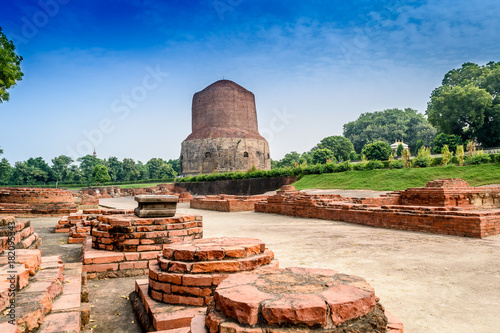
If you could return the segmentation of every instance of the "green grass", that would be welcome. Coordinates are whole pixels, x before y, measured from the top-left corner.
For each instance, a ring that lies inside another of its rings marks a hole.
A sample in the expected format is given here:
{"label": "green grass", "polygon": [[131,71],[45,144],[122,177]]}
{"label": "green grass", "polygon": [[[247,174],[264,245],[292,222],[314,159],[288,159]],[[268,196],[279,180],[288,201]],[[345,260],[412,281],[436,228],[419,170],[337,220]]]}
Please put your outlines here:
{"label": "green grass", "polygon": [[298,190],[315,188],[320,189],[361,189],[387,191],[404,190],[410,187],[424,187],[428,181],[444,178],[460,178],[468,182],[472,186],[477,186],[491,184],[500,184],[500,163],[478,165],[437,167],[402,169],[384,169],[365,171],[354,171],[326,174],[306,175],[298,181],[293,184]]}

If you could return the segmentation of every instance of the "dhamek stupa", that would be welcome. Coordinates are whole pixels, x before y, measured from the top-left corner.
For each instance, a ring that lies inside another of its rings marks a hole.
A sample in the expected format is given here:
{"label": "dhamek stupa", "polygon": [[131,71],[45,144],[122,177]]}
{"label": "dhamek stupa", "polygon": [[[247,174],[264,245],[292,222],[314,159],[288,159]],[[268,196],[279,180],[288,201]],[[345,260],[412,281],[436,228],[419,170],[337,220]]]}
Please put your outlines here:
{"label": "dhamek stupa", "polygon": [[213,172],[246,171],[254,166],[258,169],[270,170],[271,166],[268,142],[259,134],[254,94],[234,82],[227,80],[220,80],[210,85],[193,96],[192,109],[192,132],[181,144],[181,175],[189,175],[208,174]]}

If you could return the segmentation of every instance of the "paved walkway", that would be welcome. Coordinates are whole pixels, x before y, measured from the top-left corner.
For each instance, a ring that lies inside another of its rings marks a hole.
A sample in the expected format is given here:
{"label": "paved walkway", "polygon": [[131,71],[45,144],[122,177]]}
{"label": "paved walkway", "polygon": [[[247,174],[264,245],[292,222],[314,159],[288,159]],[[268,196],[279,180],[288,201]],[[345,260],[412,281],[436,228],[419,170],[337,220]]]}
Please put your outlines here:
{"label": "paved walkway", "polygon": [[[251,212],[227,213],[189,209],[188,204],[179,204],[179,213],[204,215],[204,237],[239,236],[260,238],[274,251],[281,267],[298,266],[335,269],[341,272],[362,276],[373,286],[383,305],[404,323],[406,333],[443,333],[498,332],[500,319],[500,235],[482,239],[463,238],[374,228],[346,223]],[[92,332],[138,332],[135,319],[130,316],[130,305],[124,298],[133,288],[133,278],[89,281],[93,311],[94,324],[98,324]],[[134,208],[136,204],[133,198],[101,199],[102,204],[113,205],[118,208]],[[51,247],[56,247],[58,252],[66,248],[53,239]],[[32,219],[38,232],[37,219]]]}

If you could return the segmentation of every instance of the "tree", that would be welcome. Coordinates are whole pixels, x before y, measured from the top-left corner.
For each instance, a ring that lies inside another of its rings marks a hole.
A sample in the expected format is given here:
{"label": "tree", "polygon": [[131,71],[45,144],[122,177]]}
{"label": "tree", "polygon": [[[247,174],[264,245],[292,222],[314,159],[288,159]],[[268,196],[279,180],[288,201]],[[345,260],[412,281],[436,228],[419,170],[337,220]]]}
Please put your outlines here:
{"label": "tree", "polygon": [[51,160],[53,165],[52,166],[52,170],[56,178],[56,189],[58,186],[58,184],[62,179],[67,178],[69,170],[69,166],[73,161],[74,160],[70,157],[65,155],[61,155],[57,157],[56,157]]}
{"label": "tree", "polygon": [[121,181],[123,176],[123,171],[122,162],[117,159],[119,158],[114,157],[110,157],[109,159],[104,161],[104,164],[108,170],[108,174],[110,175],[111,179],[111,181],[115,182],[117,181]]}
{"label": "tree", "polygon": [[300,160],[301,156],[298,152],[294,151],[291,152],[286,154],[281,160],[277,162],[276,167],[294,167],[296,163],[300,163]]}
{"label": "tree", "polygon": [[330,149],[326,148],[319,148],[321,149],[314,150],[312,153],[312,163],[315,164],[324,164],[328,162],[328,160],[331,160],[332,162],[336,162],[336,159],[333,152]]}
{"label": "tree", "polygon": [[393,151],[391,147],[388,143],[382,141],[378,141],[373,143],[365,145],[365,146],[362,151],[362,155],[363,154],[370,160],[388,160]]}
{"label": "tree", "polygon": [[453,155],[453,152],[450,152],[448,145],[444,145],[441,151],[442,156],[441,165],[446,165],[450,163],[452,159]]}
{"label": "tree", "polygon": [[432,92],[426,113],[430,122],[445,134],[459,135],[463,141],[476,139],[486,147],[496,146],[500,144],[500,62],[490,62],[483,66],[472,63],[464,63],[461,68],[449,71],[445,76],[441,85]]}
{"label": "tree", "polygon": [[348,123],[344,125],[343,130],[344,137],[348,138],[352,143],[356,152],[359,154],[365,145],[377,141],[383,141],[391,144],[397,141],[403,140],[409,147],[410,151],[414,151],[417,140],[423,140],[425,144],[430,145],[436,133],[436,129],[428,122],[424,116],[415,110],[410,108],[402,109],[388,109],[387,110],[361,114],[357,120]]}
{"label": "tree", "polygon": [[149,176],[149,171],[146,165],[145,165],[140,161],[138,161],[136,165],[136,169],[139,173],[138,180],[147,180],[151,179],[150,174]]}
{"label": "tree", "polygon": [[402,151],[403,153],[404,148],[403,144],[400,143],[397,148],[396,152],[396,156],[401,157],[402,155]]}
{"label": "tree", "polygon": [[174,171],[178,174],[180,173],[180,159],[170,159],[166,162],[171,165]]}
{"label": "tree", "polygon": [[166,163],[163,159],[159,158],[152,158],[145,164],[149,171],[149,175],[150,179],[160,179],[160,169],[162,165]]}
{"label": "tree", "polygon": [[5,185],[9,181],[11,174],[11,169],[12,169],[7,159],[6,158],[2,158],[2,159],[0,162],[0,182]]}
{"label": "tree", "polygon": [[460,136],[456,135],[451,135],[443,133],[439,133],[441,134],[437,135],[433,142],[433,151],[436,153],[441,153],[441,151],[445,145],[447,145],[451,151],[455,151],[458,145],[462,145],[463,143],[462,139]]}
{"label": "tree", "polygon": [[[415,150],[413,150],[418,152],[419,151],[421,147],[425,145],[423,141],[424,140],[418,140],[416,143]],[[429,146],[430,146],[430,143],[426,144]]]}
{"label": "tree", "polygon": [[352,142],[348,139],[342,136],[329,136],[321,140],[317,147],[321,149],[326,148],[332,151],[337,160],[342,161],[349,160],[349,155],[354,149]]}
{"label": "tree", "polygon": [[12,179],[15,184],[20,185],[33,185],[42,183],[43,185],[48,179],[48,173],[39,168],[35,166],[33,162],[29,164],[26,160],[26,162],[16,162],[12,171]]}
{"label": "tree", "polygon": [[92,182],[96,182],[98,184],[107,182],[111,180],[111,177],[109,176],[107,168],[103,165],[96,165],[93,170],[92,173],[92,179],[91,177]]}
{"label": "tree", "polygon": [[130,181],[137,180],[140,176],[140,171],[136,169],[136,164],[134,160],[129,158],[124,158],[122,163],[123,167],[123,180],[126,181]]}
{"label": "tree", "polygon": [[178,175],[177,174],[170,164],[166,163],[165,163],[161,165],[159,171],[159,178],[162,179],[167,179],[174,178]]}
{"label": "tree", "polygon": [[10,96],[8,90],[15,85],[18,81],[22,80],[23,74],[20,67],[21,62],[23,58],[15,53],[15,47],[12,41],[7,38],[0,26],[0,104],[4,101],[8,101]]}
{"label": "tree", "polygon": [[82,180],[88,184],[91,181],[94,168],[97,165],[103,165],[104,163],[102,160],[92,155],[89,154],[84,156],[77,159],[78,162],[80,162],[80,168],[82,175]]}

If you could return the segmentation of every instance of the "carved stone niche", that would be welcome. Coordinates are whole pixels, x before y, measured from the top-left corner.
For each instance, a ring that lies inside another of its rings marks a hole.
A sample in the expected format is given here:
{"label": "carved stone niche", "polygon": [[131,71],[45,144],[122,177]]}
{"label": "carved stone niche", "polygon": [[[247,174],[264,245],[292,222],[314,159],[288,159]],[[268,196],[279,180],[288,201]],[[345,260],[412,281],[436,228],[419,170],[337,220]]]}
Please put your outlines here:
{"label": "carved stone niche", "polygon": [[160,217],[171,217],[175,215],[178,198],[177,196],[169,195],[139,195],[134,197],[138,203],[138,207],[134,211],[135,215],[141,218]]}

